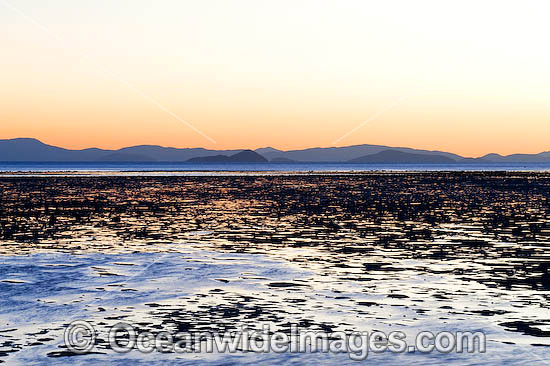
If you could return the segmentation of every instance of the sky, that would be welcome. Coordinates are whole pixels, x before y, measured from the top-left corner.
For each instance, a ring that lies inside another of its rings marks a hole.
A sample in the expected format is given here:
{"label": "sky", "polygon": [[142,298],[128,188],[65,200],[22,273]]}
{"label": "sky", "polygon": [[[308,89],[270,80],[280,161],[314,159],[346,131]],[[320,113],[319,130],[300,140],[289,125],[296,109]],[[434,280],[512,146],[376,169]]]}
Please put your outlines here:
{"label": "sky", "polygon": [[33,137],[47,143],[68,148],[116,148],[141,144],[218,149],[272,147],[282,149],[377,144],[449,151],[466,156],[480,156],[487,153],[534,153],[550,150],[550,50],[548,46],[550,1],[365,1],[163,0],[0,0],[0,138]]}

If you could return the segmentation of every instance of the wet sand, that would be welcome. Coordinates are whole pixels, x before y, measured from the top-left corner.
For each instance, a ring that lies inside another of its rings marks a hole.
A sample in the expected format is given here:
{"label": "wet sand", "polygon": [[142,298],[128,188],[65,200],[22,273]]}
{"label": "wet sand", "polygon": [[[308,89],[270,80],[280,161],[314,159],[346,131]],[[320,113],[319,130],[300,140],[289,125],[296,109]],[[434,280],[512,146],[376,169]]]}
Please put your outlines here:
{"label": "wet sand", "polygon": [[[57,348],[43,352],[45,357],[64,359],[66,355],[53,335],[63,327],[44,326],[29,342],[9,329],[18,327],[17,309],[47,297],[54,297],[52,308],[62,307],[62,296],[70,292],[84,304],[105,292],[106,284],[118,283],[128,302],[102,302],[102,306],[68,308],[67,313],[85,312],[80,318],[94,318],[101,327],[123,319],[140,320],[144,329],[156,329],[160,326],[182,330],[233,329],[240,325],[268,322],[281,327],[293,321],[308,329],[343,330],[387,327],[457,329],[483,329],[490,333],[494,349],[511,345],[547,350],[550,340],[550,173],[505,172],[431,173],[393,173],[244,176],[204,176],[0,177],[0,253],[6,258],[0,269],[0,290],[9,295],[2,307],[0,360],[22,350],[49,344]],[[211,262],[218,256],[223,263],[239,263],[238,269],[209,274],[206,283],[191,291],[186,283],[160,285],[156,291],[125,281],[140,264],[133,261],[149,255],[165,255],[172,260],[158,262],[173,271],[151,273],[152,279],[171,281],[184,279],[180,273],[197,261]],[[52,278],[68,273],[72,260],[85,262],[79,270],[93,290],[59,280],[59,287],[43,289],[46,273],[61,268]],[[256,269],[253,258],[271,263],[271,272]],[[213,252],[201,259],[186,251]],[[52,255],[63,255],[60,267],[51,262]],[[98,346],[108,353],[107,343]]]}

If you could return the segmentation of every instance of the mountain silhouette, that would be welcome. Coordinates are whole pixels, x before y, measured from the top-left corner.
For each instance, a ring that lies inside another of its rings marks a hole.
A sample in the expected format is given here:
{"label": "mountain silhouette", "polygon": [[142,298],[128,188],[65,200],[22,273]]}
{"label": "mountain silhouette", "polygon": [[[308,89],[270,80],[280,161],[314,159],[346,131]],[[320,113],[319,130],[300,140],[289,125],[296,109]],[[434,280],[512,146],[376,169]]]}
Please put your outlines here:
{"label": "mountain silhouette", "polygon": [[497,154],[488,154],[480,158],[487,162],[502,163],[542,163],[550,161],[550,152],[543,152],[538,154],[515,154],[504,156]]}
{"label": "mountain silhouette", "polygon": [[0,140],[0,161],[7,162],[123,162],[149,162],[153,161],[166,162],[183,162],[191,158],[199,156],[209,156],[221,154],[234,154],[243,150],[210,150],[202,148],[174,148],[151,145],[145,145],[129,147],[116,150],[108,150],[93,148],[78,150],[72,150],[49,145],[43,143],[37,139],[29,138],[18,138],[14,139]]}
{"label": "mountain silhouette", "polygon": [[350,162],[357,163],[398,163],[437,164],[448,164],[457,163],[457,161],[446,156],[433,154],[421,154],[411,153],[395,150],[385,150],[378,153],[367,155],[354,159],[350,160]]}
{"label": "mountain silhouette", "polygon": [[381,145],[374,145],[365,144],[342,147],[334,147],[322,148],[318,147],[299,150],[282,151],[269,147],[255,150],[271,161],[285,159],[297,162],[347,162],[368,155],[379,153],[386,150],[395,150],[410,153],[430,155],[440,155],[448,157],[456,161],[460,161],[465,158],[456,154],[438,151],[421,150],[403,147],[393,147]]}
{"label": "mountain silhouette", "polygon": [[93,148],[77,150],[72,150],[45,144],[35,138],[17,138],[0,140],[0,162],[200,162],[264,162],[268,161],[283,163],[298,162],[315,163],[320,162],[335,163],[358,162],[365,163],[440,163],[444,164],[456,162],[461,163],[550,163],[550,152],[544,152],[537,154],[514,154],[506,156],[495,154],[488,154],[479,158],[466,158],[456,154],[439,151],[422,150],[403,147],[393,147],[381,145],[356,145],[343,147],[313,148],[286,151],[268,147],[256,149],[255,151],[239,149],[231,150],[212,150],[201,148],[176,148],[153,145],[141,145],[112,150]]}
{"label": "mountain silhouette", "polygon": [[45,144],[36,139],[28,138],[18,138],[7,140],[0,140],[0,161],[67,161],[96,161],[98,157],[112,153],[112,151],[93,148],[78,150],[70,150]]}
{"label": "mountain silhouette", "polygon": [[255,151],[249,150],[244,150],[236,154],[228,156],[226,155],[221,155],[198,157],[192,158],[186,161],[188,162],[193,163],[265,163],[269,161]]}

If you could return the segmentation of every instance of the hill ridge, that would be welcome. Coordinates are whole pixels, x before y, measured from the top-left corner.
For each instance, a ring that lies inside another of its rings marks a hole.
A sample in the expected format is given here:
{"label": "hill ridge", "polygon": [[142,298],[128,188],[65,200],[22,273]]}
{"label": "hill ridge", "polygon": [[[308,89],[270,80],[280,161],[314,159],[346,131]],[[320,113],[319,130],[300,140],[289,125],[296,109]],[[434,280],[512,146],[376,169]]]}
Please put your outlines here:
{"label": "hill ridge", "polygon": [[[387,162],[412,161],[419,162],[440,161],[464,163],[550,163],[550,152],[546,151],[538,154],[513,154],[504,156],[496,153],[490,153],[478,158],[467,158],[453,153],[441,151],[365,144],[340,147],[316,147],[292,150],[282,150],[271,147],[259,148],[255,150],[245,149],[214,150],[203,148],[182,148],[166,147],[158,145],[136,145],[113,150],[96,148],[76,149],[68,149],[47,144],[37,139],[28,137],[10,139],[0,139],[0,161],[5,162],[149,162],[193,162],[195,158],[203,159],[209,157],[219,156],[209,160],[224,159],[246,151],[251,162],[265,162],[269,161],[278,162],[335,163],[380,161]],[[242,155],[231,159],[241,159]],[[258,155],[250,155],[251,151]]]}

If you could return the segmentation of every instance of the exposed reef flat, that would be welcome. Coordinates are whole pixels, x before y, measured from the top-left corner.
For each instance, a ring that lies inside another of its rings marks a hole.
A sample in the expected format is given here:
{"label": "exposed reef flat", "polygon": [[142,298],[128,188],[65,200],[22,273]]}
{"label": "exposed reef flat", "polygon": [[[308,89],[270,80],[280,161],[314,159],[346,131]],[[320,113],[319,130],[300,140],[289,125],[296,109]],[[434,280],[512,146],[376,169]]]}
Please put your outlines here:
{"label": "exposed reef flat", "polygon": [[[281,328],[291,322],[311,330],[436,329],[485,330],[490,336],[487,358],[474,359],[485,364],[500,351],[493,364],[511,360],[510,365],[531,359],[515,346],[543,355],[550,343],[550,273],[550,173],[433,173],[389,173],[269,176],[136,177],[118,176],[90,177],[4,177],[0,179],[0,250],[3,260],[0,270],[0,311],[0,361],[14,353],[50,355],[50,359],[66,363],[63,350],[57,347],[67,314],[92,321],[99,329],[123,320],[140,322],[142,329],[194,330],[227,329],[267,322]],[[97,351],[109,353],[108,344],[100,343]],[[297,363],[315,363],[316,355]],[[442,354],[431,362],[448,362]]]}

